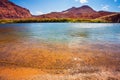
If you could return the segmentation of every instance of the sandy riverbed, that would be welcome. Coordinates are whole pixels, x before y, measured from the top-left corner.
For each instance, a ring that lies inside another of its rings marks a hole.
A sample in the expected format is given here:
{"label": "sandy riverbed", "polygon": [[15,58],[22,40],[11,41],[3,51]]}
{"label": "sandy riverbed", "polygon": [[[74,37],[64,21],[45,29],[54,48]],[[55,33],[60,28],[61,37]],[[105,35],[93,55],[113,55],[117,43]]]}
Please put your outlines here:
{"label": "sandy riverbed", "polygon": [[119,80],[120,78],[120,61],[119,57],[120,57],[119,51],[115,52],[110,50],[106,51],[97,49],[90,49],[94,47],[93,46],[89,45],[80,46],[79,48],[73,47],[71,47],[65,44],[51,44],[42,42],[38,43],[37,41],[33,41],[29,42],[25,41],[25,43],[17,41],[18,42],[6,43],[1,43],[0,48],[0,80]]}

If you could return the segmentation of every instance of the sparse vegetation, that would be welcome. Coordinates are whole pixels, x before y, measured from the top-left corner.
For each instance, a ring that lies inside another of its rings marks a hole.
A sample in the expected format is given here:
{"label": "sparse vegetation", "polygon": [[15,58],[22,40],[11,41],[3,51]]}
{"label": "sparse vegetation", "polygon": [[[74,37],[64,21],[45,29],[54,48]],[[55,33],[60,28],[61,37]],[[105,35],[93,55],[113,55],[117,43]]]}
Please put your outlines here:
{"label": "sparse vegetation", "polygon": [[108,22],[103,20],[97,19],[69,19],[71,18],[65,19],[63,18],[59,19],[55,18],[53,19],[47,18],[43,19],[35,18],[30,18],[28,19],[6,19],[0,20],[0,23],[34,23],[32,22],[36,23],[49,22],[69,22],[74,23],[78,22],[89,23],[103,23]]}

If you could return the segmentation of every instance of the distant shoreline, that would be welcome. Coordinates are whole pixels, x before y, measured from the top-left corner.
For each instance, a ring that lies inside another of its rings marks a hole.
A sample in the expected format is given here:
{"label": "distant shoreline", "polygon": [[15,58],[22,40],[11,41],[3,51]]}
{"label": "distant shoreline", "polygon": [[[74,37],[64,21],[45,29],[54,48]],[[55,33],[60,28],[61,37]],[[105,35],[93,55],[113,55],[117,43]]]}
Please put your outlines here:
{"label": "distant shoreline", "polygon": [[33,18],[29,18],[25,19],[2,19],[0,20],[0,24],[11,23],[49,23],[47,22],[52,23],[54,23],[59,22],[59,23],[63,22],[74,23],[111,23],[111,22],[99,19],[70,19],[70,18],[68,19],[64,18],[58,19],[54,18],[52,19],[47,18],[43,19]]}

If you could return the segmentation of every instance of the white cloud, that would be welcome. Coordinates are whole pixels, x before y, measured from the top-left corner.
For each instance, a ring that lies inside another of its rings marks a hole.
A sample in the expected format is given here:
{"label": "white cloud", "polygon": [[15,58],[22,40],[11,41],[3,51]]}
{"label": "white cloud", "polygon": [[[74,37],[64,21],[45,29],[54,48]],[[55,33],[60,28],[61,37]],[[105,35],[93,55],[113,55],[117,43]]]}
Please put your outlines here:
{"label": "white cloud", "polygon": [[35,11],[37,12],[32,12],[33,15],[40,15],[44,14],[44,13],[40,11]]}
{"label": "white cloud", "polygon": [[89,1],[87,0],[76,0],[74,1],[78,1],[82,4],[87,3]]}
{"label": "white cloud", "polygon": [[117,0],[114,0],[114,2],[117,2]]}
{"label": "white cloud", "polygon": [[102,5],[102,10],[109,10],[109,7],[111,6],[107,5]]}

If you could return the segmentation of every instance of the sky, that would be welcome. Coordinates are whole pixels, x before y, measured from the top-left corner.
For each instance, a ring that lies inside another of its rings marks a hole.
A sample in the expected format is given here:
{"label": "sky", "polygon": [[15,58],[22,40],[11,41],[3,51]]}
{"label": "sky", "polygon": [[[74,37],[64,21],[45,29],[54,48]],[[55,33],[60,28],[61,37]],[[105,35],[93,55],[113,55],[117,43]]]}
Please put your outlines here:
{"label": "sky", "polygon": [[18,5],[23,7],[29,9],[32,14],[35,15],[39,15],[48,13],[53,12],[58,12],[66,10],[72,7],[79,7],[85,5],[87,5],[91,7],[95,10],[98,11],[102,10],[116,12],[120,12],[120,0],[9,0],[11,1]]}

